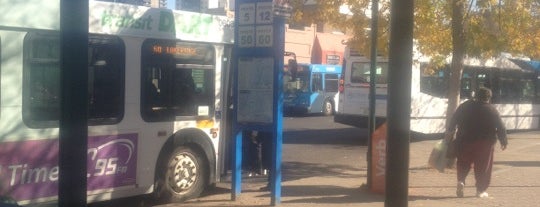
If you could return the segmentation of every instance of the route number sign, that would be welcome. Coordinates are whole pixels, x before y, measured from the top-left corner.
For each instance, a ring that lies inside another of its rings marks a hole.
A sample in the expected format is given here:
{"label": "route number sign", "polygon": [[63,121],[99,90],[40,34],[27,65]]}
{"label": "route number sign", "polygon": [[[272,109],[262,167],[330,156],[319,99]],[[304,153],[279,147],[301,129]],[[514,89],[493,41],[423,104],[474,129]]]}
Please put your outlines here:
{"label": "route number sign", "polygon": [[255,3],[245,3],[240,5],[239,18],[239,25],[245,25],[254,24],[255,22],[255,18],[254,18],[256,14],[255,12],[256,6],[255,8]]}
{"label": "route number sign", "polygon": [[262,26],[257,26],[256,29],[256,46],[259,47],[272,47],[273,41],[273,26],[271,25],[264,25]]}
{"label": "route number sign", "polygon": [[256,3],[244,3],[239,5],[238,32],[238,46],[242,48],[257,47],[273,47],[273,2],[258,2]]}
{"label": "route number sign", "polygon": [[273,7],[272,2],[258,2],[256,8],[256,13],[257,17],[256,24],[271,24],[273,19],[273,13],[272,15]]}
{"label": "route number sign", "polygon": [[238,29],[238,35],[239,39],[238,46],[241,47],[254,47],[255,45],[255,28],[252,26],[239,26]]}

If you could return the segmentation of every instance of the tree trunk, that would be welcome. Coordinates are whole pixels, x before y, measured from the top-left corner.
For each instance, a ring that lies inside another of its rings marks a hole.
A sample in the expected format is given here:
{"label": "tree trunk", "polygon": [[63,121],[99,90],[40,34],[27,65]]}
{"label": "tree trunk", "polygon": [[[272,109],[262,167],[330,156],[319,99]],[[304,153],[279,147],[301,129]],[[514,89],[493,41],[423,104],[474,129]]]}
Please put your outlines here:
{"label": "tree trunk", "polygon": [[453,45],[452,54],[452,61],[449,76],[448,86],[449,88],[447,96],[448,98],[448,104],[446,116],[446,120],[447,126],[458,105],[460,98],[460,92],[461,78],[464,66],[464,60],[466,49],[466,40],[464,28],[464,6],[465,0],[452,0],[452,47]]}

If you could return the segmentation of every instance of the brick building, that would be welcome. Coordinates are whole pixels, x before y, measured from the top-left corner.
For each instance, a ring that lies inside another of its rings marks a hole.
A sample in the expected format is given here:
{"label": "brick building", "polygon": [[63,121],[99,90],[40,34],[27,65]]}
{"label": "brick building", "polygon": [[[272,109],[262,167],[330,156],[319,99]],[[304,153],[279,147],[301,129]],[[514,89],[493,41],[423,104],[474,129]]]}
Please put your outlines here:
{"label": "brick building", "polygon": [[316,24],[309,27],[304,27],[303,29],[291,28],[287,24],[285,35],[285,51],[289,52],[293,52],[296,54],[297,60],[300,63],[329,64],[342,64],[345,45],[342,43],[347,40],[349,37],[343,34],[328,32],[318,32]]}

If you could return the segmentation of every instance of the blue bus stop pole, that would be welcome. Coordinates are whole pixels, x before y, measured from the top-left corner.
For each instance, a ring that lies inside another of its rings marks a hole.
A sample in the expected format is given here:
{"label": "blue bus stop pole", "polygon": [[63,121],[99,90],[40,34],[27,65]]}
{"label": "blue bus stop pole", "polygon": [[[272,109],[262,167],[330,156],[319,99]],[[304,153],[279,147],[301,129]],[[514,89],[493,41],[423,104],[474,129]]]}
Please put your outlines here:
{"label": "blue bus stop pole", "polygon": [[274,133],[273,151],[272,168],[275,172],[271,172],[272,190],[271,195],[272,193],[271,204],[273,206],[278,205],[281,201],[281,179],[282,181],[281,173],[282,151],[282,138],[283,116],[283,79],[284,57],[285,22],[286,18],[282,16],[276,16],[273,23],[274,33],[274,60],[275,64],[274,71],[274,94],[274,122],[273,135]]}
{"label": "blue bus stop pole", "polygon": [[233,140],[233,151],[232,174],[232,189],[231,200],[236,201],[239,196],[241,193],[241,184],[242,180],[241,176],[242,164],[242,138],[243,140],[242,134],[240,130],[234,129]]}
{"label": "blue bus stop pole", "polygon": [[[242,180],[241,176],[242,166],[242,132],[241,128],[238,123],[237,112],[238,108],[238,54],[239,48],[237,42],[234,43],[232,54],[231,70],[233,73],[233,112],[232,137],[232,148],[231,153],[232,157],[231,168],[232,173],[231,184],[231,200],[235,201],[240,196],[241,192],[241,184]],[[237,30],[238,25],[236,23],[239,22],[239,16],[235,15],[234,19],[235,23],[234,39],[237,40],[239,39],[238,35]],[[235,3],[235,12],[238,11],[239,6],[241,2],[238,0]]]}

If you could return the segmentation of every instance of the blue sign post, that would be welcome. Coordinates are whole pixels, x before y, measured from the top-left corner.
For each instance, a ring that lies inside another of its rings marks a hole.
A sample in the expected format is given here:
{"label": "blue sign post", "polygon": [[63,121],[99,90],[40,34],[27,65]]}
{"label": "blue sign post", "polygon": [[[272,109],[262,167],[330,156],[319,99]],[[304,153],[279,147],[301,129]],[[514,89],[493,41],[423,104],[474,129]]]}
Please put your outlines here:
{"label": "blue sign post", "polygon": [[232,187],[231,198],[235,201],[241,192],[242,148],[243,131],[258,131],[272,134],[271,138],[271,142],[272,159],[270,173],[271,205],[276,205],[280,203],[281,191],[281,165],[282,143],[282,127],[283,85],[282,74],[283,70],[285,17],[279,13],[275,10],[284,11],[286,2],[282,1],[262,0],[237,0],[235,4],[235,42],[232,65],[235,74],[234,89],[234,104],[233,127],[234,131],[232,173]]}

